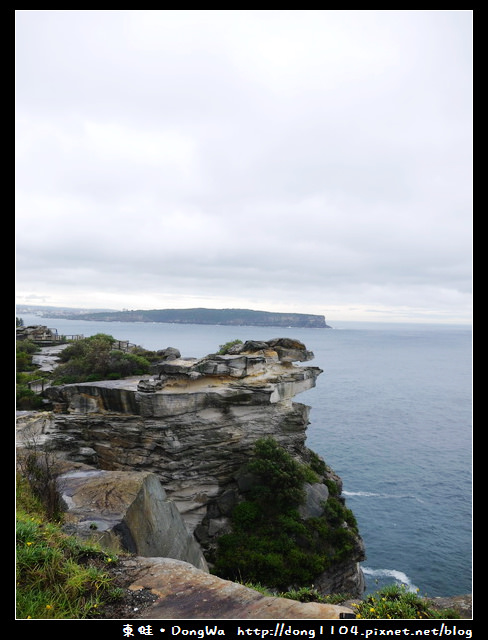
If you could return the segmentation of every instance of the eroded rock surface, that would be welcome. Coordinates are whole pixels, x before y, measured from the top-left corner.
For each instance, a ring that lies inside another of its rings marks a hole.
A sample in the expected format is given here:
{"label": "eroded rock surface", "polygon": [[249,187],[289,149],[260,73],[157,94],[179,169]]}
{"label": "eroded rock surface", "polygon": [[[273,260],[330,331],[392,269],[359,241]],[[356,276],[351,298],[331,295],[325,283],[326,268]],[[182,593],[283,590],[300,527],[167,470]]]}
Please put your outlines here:
{"label": "eroded rock surface", "polygon": [[339,619],[341,614],[354,614],[348,607],[315,603],[305,603],[283,598],[265,596],[254,590],[198,570],[190,564],[165,558],[135,558],[125,562],[125,568],[131,575],[132,583],[130,589],[149,589],[159,597],[153,604],[137,613],[135,618],[156,619],[275,619],[279,620],[294,619]]}
{"label": "eroded rock surface", "polygon": [[204,571],[208,571],[208,567],[199,544],[187,529],[174,503],[169,500],[157,476],[151,473],[83,469],[66,472],[57,478],[57,488],[66,510],[63,528],[81,538],[97,540],[104,548],[122,549],[143,556],[159,556],[183,560]]}

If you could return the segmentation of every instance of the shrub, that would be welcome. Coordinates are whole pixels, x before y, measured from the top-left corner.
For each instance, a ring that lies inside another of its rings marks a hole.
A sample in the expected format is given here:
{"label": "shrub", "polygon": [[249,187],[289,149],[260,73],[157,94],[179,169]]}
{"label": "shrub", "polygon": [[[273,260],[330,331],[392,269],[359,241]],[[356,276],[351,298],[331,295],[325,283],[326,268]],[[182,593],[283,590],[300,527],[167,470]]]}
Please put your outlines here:
{"label": "shrub", "polygon": [[324,460],[315,452],[311,450],[308,450],[309,458],[310,462],[309,463],[310,468],[319,476],[324,476],[329,470]]}
{"label": "shrub", "polygon": [[337,526],[344,522],[346,522],[353,530],[357,531],[357,521],[352,511],[346,507],[340,500],[333,496],[330,496],[324,505],[324,515],[327,521],[332,525]]}
{"label": "shrub", "polygon": [[233,525],[236,530],[245,531],[249,530],[255,524],[262,519],[263,515],[261,508],[257,503],[249,501],[243,501],[237,505],[234,509],[232,516]]}
{"label": "shrub", "polygon": [[32,340],[18,340],[16,343],[16,366],[17,372],[33,371],[36,367],[32,363],[32,355],[40,351],[40,349]]}
{"label": "shrub", "polygon": [[16,408],[19,410],[35,410],[39,409],[43,407],[43,401],[42,397],[30,389],[27,385],[23,384],[16,384]]}
{"label": "shrub", "polygon": [[[61,352],[61,363],[54,371],[53,376],[55,384],[67,384],[75,382],[96,381],[106,379],[118,379],[135,375],[142,375],[148,372],[150,368],[150,360],[142,355],[145,351],[138,347],[136,352],[126,352],[112,348],[115,342],[114,338],[106,334],[97,334],[88,338],[74,342]],[[146,352],[153,360],[152,352]]]}
{"label": "shrub", "polygon": [[115,373],[122,377],[126,377],[134,375],[142,375],[148,371],[150,366],[149,360],[142,356],[116,350],[110,352],[107,366],[111,374]]}
{"label": "shrub", "polygon": [[326,478],[325,477],[324,482],[328,488],[330,496],[336,496],[340,494],[340,490],[338,485],[335,481],[330,478]]}
{"label": "shrub", "polygon": [[357,618],[374,619],[409,619],[456,618],[457,616],[455,612],[451,610],[435,611],[428,599],[420,597],[417,592],[408,591],[405,585],[398,585],[390,585],[368,596],[361,602],[354,605]]}
{"label": "shrub", "polygon": [[55,520],[59,519],[61,512],[60,497],[56,487],[56,479],[59,474],[59,462],[53,452],[48,451],[45,446],[39,446],[34,437],[33,441],[27,442],[23,450],[19,452],[17,461],[18,467],[21,470],[24,481],[28,483],[31,493],[40,501],[47,516],[51,520]]}
{"label": "shrub", "polygon": [[218,539],[213,571],[226,579],[260,583],[272,589],[286,590],[292,587],[299,588],[310,584],[334,562],[343,561],[356,550],[356,530],[345,524],[346,518],[350,519],[349,512],[338,499],[333,499],[329,509],[323,517],[302,519],[297,509],[305,495],[303,487],[304,483],[317,481],[317,474],[308,466],[298,462],[272,438],[265,438],[256,442],[252,458],[247,468],[256,476],[256,482],[249,492],[249,498],[235,507],[231,517],[233,532],[222,536]]}
{"label": "shrub", "polygon": [[255,443],[254,456],[248,466],[250,471],[260,477],[261,481],[255,487],[253,493],[256,500],[271,505],[278,509],[291,505],[297,505],[303,502],[305,496],[304,487],[304,482],[317,482],[319,477],[307,466],[298,462],[272,438],[262,438]]}
{"label": "shrub", "polygon": [[224,355],[228,353],[229,349],[237,344],[242,344],[242,340],[238,339],[236,339],[219,346],[218,356],[219,355]]}

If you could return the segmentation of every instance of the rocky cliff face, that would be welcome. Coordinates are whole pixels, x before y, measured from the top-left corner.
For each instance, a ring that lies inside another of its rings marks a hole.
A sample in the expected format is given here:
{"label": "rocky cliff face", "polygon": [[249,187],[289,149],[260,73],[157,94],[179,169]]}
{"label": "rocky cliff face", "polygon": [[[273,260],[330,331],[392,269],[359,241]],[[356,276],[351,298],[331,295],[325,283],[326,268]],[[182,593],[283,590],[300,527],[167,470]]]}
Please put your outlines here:
{"label": "rocky cliff face", "polygon": [[[156,367],[153,377],[77,384],[48,388],[44,393],[53,403],[54,419],[49,431],[49,442],[66,460],[82,462],[104,470],[141,471],[153,473],[159,478],[166,494],[181,514],[188,529],[205,549],[211,548],[218,536],[230,530],[230,513],[248,489],[249,478],[245,469],[255,442],[264,436],[273,438],[299,461],[308,462],[312,453],[305,446],[309,407],[291,401],[295,395],[314,386],[317,378],[323,372],[318,367],[300,366],[293,363],[312,360],[313,356],[301,342],[287,339],[278,339],[265,342],[248,342],[235,346],[226,355],[211,355],[201,359],[187,359],[170,355]],[[348,564],[320,577],[324,592],[344,590],[358,595],[365,589],[358,562],[365,558],[362,543],[359,537],[355,556]],[[303,517],[320,514],[323,502],[329,498],[324,476],[319,483],[307,487],[307,502],[303,507]],[[341,487],[340,479],[328,470],[328,474]]]}

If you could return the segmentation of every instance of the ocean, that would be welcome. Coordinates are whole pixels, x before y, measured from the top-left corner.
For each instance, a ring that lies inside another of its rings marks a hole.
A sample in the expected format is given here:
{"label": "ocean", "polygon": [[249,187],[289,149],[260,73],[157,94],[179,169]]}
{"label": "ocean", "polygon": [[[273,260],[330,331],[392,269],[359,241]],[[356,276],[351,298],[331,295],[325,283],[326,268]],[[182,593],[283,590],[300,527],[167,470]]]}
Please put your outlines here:
{"label": "ocean", "polygon": [[387,584],[398,583],[431,597],[472,593],[472,332],[469,326],[344,322],[332,323],[334,329],[278,329],[267,327],[242,327],[115,322],[111,323],[42,318],[20,313],[25,325],[42,324],[58,329],[58,333],[91,335],[103,332],[152,350],[175,347],[186,357],[200,357],[218,350],[219,346],[235,338],[265,340],[277,337],[299,338],[316,356],[310,364],[324,369],[315,388],[299,395],[294,400],[311,406],[307,445],[319,454],[342,478],[346,504],[355,514],[368,556],[362,564],[369,593]]}

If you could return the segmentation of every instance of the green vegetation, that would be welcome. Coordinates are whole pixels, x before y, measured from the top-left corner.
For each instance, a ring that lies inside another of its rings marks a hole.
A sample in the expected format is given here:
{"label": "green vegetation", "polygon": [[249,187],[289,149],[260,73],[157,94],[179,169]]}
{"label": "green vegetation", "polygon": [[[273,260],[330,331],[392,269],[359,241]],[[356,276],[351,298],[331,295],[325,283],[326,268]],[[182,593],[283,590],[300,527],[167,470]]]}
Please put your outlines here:
{"label": "green vegetation", "polygon": [[16,405],[18,410],[25,410],[40,409],[43,403],[42,398],[29,387],[29,383],[45,378],[45,374],[39,371],[37,367],[32,362],[32,356],[41,350],[34,342],[27,340],[16,342]]}
{"label": "green vegetation", "polygon": [[45,447],[38,445],[37,436],[33,435],[30,439],[25,438],[24,447],[17,453],[17,467],[24,483],[27,483],[31,494],[42,506],[45,516],[51,521],[56,521],[60,519],[61,510],[60,505],[59,495],[56,489],[56,478],[59,474],[59,465],[57,461],[56,456]]}
{"label": "green vegetation", "polygon": [[357,618],[370,619],[453,619],[458,617],[457,613],[453,610],[437,610],[432,607],[432,603],[427,598],[423,598],[416,592],[411,592],[406,589],[405,585],[389,585],[362,600],[361,602],[353,605]]}
{"label": "green vegetation", "polygon": [[18,373],[16,379],[17,383],[16,388],[16,406],[17,410],[38,410],[42,408],[43,404],[42,397],[34,391],[28,386],[28,383],[38,379],[40,375],[26,374]]}
{"label": "green vegetation", "polygon": [[32,362],[32,356],[40,351],[40,347],[30,340],[21,340],[16,342],[16,367],[18,372],[34,371],[37,367]]}
{"label": "green vegetation", "polygon": [[114,585],[109,569],[118,560],[117,556],[107,553],[95,545],[84,544],[63,532],[58,522],[47,520],[45,509],[33,492],[26,478],[19,475],[17,485],[17,512],[16,551],[17,573],[16,580],[17,606],[16,615],[18,619],[33,618],[44,619],[48,618],[67,619],[102,618],[104,606],[122,597],[122,591]]}
{"label": "green vegetation", "polygon": [[303,587],[298,589],[276,593],[259,583],[246,582],[244,586],[251,588],[266,596],[276,596],[306,603],[311,602],[334,605],[343,605],[353,609],[357,619],[455,619],[459,617],[457,612],[452,609],[437,609],[432,606],[432,601],[419,595],[408,591],[404,585],[393,584],[385,587],[360,601],[350,602],[351,598],[348,594],[340,594],[322,595],[312,587]]}
{"label": "green vegetation", "polygon": [[234,346],[238,344],[242,344],[242,340],[238,339],[236,339],[219,346],[218,356],[219,355],[223,355],[227,354],[230,349]]}
{"label": "green vegetation", "polygon": [[135,347],[128,352],[113,348],[117,341],[110,335],[100,333],[90,337],[82,339],[72,343],[61,352],[59,357],[60,363],[52,374],[54,384],[68,384],[78,382],[87,382],[110,379],[119,379],[131,376],[142,375],[149,372],[151,363],[159,357],[155,352],[147,351],[139,347]]}
{"label": "green vegetation", "polygon": [[[311,452],[309,466],[297,462],[270,437],[257,442],[253,458],[248,466],[257,479],[248,499],[235,507],[232,518],[233,532],[220,537],[214,572],[222,577],[243,583],[265,595],[275,595],[303,602],[315,602],[329,604],[343,604],[351,597],[345,594],[320,595],[312,585],[315,577],[334,563],[346,560],[355,549],[357,525],[354,515],[337,497],[337,486],[332,480],[327,483],[336,493],[331,492],[324,506],[324,516],[317,518],[301,519],[296,509],[303,499],[303,482],[317,482],[318,476],[330,471],[321,458]],[[355,610],[357,618],[382,619],[446,619],[459,617],[454,610],[436,610],[429,600],[407,590],[403,586],[391,585],[349,606]]]}
{"label": "green vegetation", "polygon": [[278,596],[302,602],[314,602],[326,604],[339,605],[343,604],[348,599],[348,595],[341,594],[321,595],[314,587],[302,587],[302,588],[282,593]]}
{"label": "green vegetation", "polygon": [[334,496],[327,500],[324,516],[304,519],[299,515],[298,507],[304,500],[304,482],[318,482],[319,478],[309,465],[300,464],[271,438],[264,438],[256,442],[253,457],[247,468],[257,477],[248,499],[236,505],[232,515],[232,532],[219,537],[217,550],[214,560],[214,570],[217,575],[228,579],[259,583],[271,589],[285,590],[311,584],[315,578],[329,567],[350,557],[356,548],[357,527],[352,513]]}
{"label": "green vegetation", "polygon": [[16,388],[17,410],[33,410],[42,408],[43,404],[42,397],[30,388],[29,383],[36,381],[48,381],[52,384],[66,384],[111,379],[119,379],[132,376],[144,375],[150,371],[151,364],[159,360],[157,352],[146,350],[138,346],[131,346],[127,352],[113,347],[119,342],[110,335],[100,333],[90,337],[71,342],[59,354],[59,364],[53,372],[42,372],[32,362],[32,357],[35,353],[39,353],[41,349],[38,345],[30,340],[19,340],[16,344]]}

